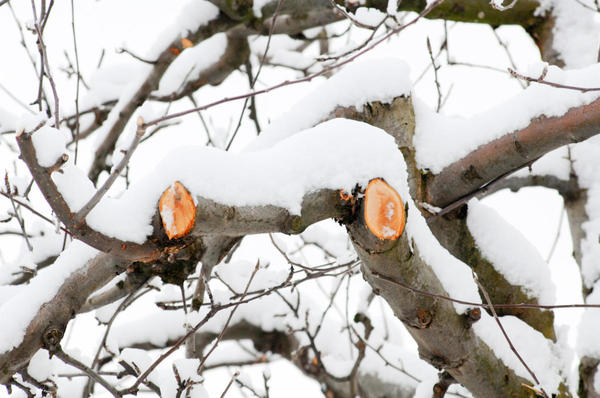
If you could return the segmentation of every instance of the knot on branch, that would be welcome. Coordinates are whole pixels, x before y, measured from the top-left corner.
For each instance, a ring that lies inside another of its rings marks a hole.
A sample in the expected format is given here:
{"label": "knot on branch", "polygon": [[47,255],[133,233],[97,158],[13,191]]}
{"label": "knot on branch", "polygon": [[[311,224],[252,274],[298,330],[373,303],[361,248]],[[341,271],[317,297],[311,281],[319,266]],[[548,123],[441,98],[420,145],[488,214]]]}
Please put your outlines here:
{"label": "knot on branch", "polygon": [[417,313],[417,318],[418,324],[421,329],[424,329],[429,327],[431,323],[433,318],[431,313],[429,311],[423,310],[419,310]]}
{"label": "knot on branch", "polygon": [[57,171],[61,173],[64,171],[60,170],[60,168],[68,161],[69,157],[67,154],[63,154],[63,155],[59,157],[55,163],[51,166],[47,168],[46,167],[46,171],[50,176],[53,172]]}
{"label": "knot on branch", "polygon": [[456,383],[456,381],[452,375],[445,371],[438,373],[439,382],[434,385],[433,390],[433,398],[440,398],[444,397],[448,389],[452,384]]}
{"label": "knot on branch", "polygon": [[471,327],[473,323],[477,322],[481,317],[481,309],[479,308],[471,308],[464,314],[465,318],[466,326],[467,329]]}
{"label": "knot on branch", "polygon": [[42,347],[48,350],[51,356],[56,352],[59,348],[60,343],[64,334],[62,329],[55,325],[51,325],[43,332],[42,337]]}
{"label": "knot on branch", "polygon": [[406,216],[404,205],[399,194],[386,182],[383,179],[377,178],[370,181],[365,192],[364,216],[367,227],[377,237],[382,240],[396,240],[404,231]]}

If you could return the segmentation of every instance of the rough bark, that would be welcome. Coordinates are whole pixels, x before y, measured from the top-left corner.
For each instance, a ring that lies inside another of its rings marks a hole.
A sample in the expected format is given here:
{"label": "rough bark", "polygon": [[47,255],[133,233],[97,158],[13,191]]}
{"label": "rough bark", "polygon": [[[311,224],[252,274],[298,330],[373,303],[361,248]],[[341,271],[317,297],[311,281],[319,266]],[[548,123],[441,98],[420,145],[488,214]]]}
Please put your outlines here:
{"label": "rough bark", "polygon": [[196,217],[196,222],[190,234],[196,236],[207,234],[217,234],[223,236],[236,236],[272,232],[280,232],[290,234],[301,233],[310,225],[319,221],[330,218],[337,218],[342,219],[349,211],[347,204],[340,197],[338,190],[323,189],[306,194],[302,202],[301,215],[293,215],[286,209],[271,205],[261,206],[227,206],[205,198],[197,196],[196,201],[197,206]]}
{"label": "rough bark", "polygon": [[412,248],[405,233],[395,242],[382,244],[367,231],[362,221],[358,219],[348,227],[355,248],[362,262],[363,276],[372,287],[375,293],[381,295],[388,303],[396,315],[404,324],[419,346],[419,354],[422,359],[439,369],[444,369],[476,397],[497,398],[514,397],[529,397],[531,393],[521,386],[524,380],[514,374],[473,331],[465,317],[458,314],[450,302],[408,291],[392,281],[396,281],[433,294],[447,295],[431,267],[422,260],[416,247]]}
{"label": "rough bark", "polygon": [[105,254],[100,254],[72,274],[62,285],[52,300],[42,306],[27,327],[24,338],[18,346],[11,350],[0,354],[0,384],[6,384],[14,373],[24,367],[39,348],[43,347],[52,352],[59,344],[68,323],[79,311],[88,296],[100,287],[106,284],[117,274],[123,272],[127,263],[115,257]]}
{"label": "rough bark", "polygon": [[436,175],[427,175],[426,190],[421,200],[441,208],[449,205],[462,197],[470,194],[486,184],[510,172],[518,169],[528,164],[546,153],[563,145],[580,142],[600,133],[600,98],[587,105],[572,108],[562,116],[554,117],[547,117],[543,116],[533,119],[528,126],[518,131],[512,132],[479,147],[461,159],[449,165]]}

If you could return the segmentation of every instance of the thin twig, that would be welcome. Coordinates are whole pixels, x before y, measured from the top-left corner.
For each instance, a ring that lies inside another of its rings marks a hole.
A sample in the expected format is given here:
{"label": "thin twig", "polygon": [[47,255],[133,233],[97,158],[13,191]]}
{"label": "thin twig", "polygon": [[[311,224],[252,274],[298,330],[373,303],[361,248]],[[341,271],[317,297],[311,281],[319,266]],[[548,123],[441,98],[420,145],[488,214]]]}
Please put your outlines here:
{"label": "thin twig", "polygon": [[[118,315],[120,313],[132,303],[143,295],[152,290],[149,289],[136,296],[135,295],[139,289],[143,286],[143,284],[135,290],[130,293],[119,305],[112,315],[108,322],[101,341],[97,349],[90,368],[94,369],[98,364],[103,347],[105,347],[107,338],[115,319]],[[88,397],[93,387],[93,379],[90,378],[84,389],[84,397]]]}
{"label": "thin twig", "polygon": [[[4,196],[10,200],[15,202],[21,206],[25,208],[35,215],[47,222],[55,226],[55,222],[51,219],[45,216],[34,209],[29,205],[19,200],[14,198],[13,196],[6,193],[0,190],[0,195]],[[60,229],[65,232],[71,235],[70,231],[69,231],[65,228],[61,226]]]}
{"label": "thin twig", "polygon": [[523,75],[511,68],[508,68],[508,72],[514,77],[518,79],[524,80],[529,82],[533,82],[550,86],[552,87],[566,89],[579,91],[583,93],[594,91],[600,91],[600,87],[581,87],[577,86],[565,85],[559,83],[551,82],[544,80],[547,72],[547,68],[545,68],[541,75],[537,78],[533,78],[528,76]]}
{"label": "thin twig", "polygon": [[93,370],[84,364],[72,357],[65,353],[59,345],[59,347],[54,354],[64,362],[82,371],[105,388],[113,397],[118,398],[122,397],[121,393],[109,383],[102,377]]}
{"label": "thin twig", "polygon": [[[473,270],[472,275],[475,282],[483,294],[491,312],[494,318],[506,340],[510,348],[522,364],[526,369],[537,385],[541,385],[536,375],[529,367],[514,346],[512,342],[499,319],[495,310],[494,305],[492,305],[490,297],[487,291],[479,281],[477,276]],[[541,391],[544,397],[548,398],[546,393],[542,387]]]}
{"label": "thin twig", "polygon": [[249,97],[267,93],[280,88],[305,82],[308,82],[317,77],[325,74],[349,63],[353,61],[362,55],[371,50],[381,43],[385,41],[390,37],[411,26],[431,12],[435,8],[445,0],[436,0],[430,4],[419,14],[409,22],[399,27],[393,29],[387,34],[383,36],[361,51],[355,54],[351,57],[333,65],[328,66],[319,71],[305,77],[294,80],[287,80],[275,85],[266,88],[235,96],[223,98],[219,100],[194,108],[164,116],[156,119],[149,122],[145,123],[145,127],[157,124],[161,122],[186,115],[200,110],[204,110],[221,104],[247,98]]}
{"label": "thin twig", "polygon": [[5,87],[0,83],[0,90],[1,90],[14,101],[24,109],[31,114],[35,114],[30,108],[21,101],[14,95]]}
{"label": "thin twig", "polygon": [[236,381],[240,374],[239,371],[236,371],[231,378],[229,382],[224,390],[220,396],[220,398],[224,398],[229,389],[233,383],[235,381]]}
{"label": "thin twig", "polygon": [[[239,307],[240,303],[237,303],[233,308],[228,317],[222,330],[218,336],[210,350],[203,357],[197,369],[197,373],[201,374],[205,363],[208,358],[216,348],[222,339],[225,333],[229,326],[234,314]],[[257,261],[253,271],[247,283],[241,298],[240,302],[245,298],[248,293],[251,283],[259,269],[260,261]]]}
{"label": "thin twig", "polygon": [[440,67],[436,63],[433,54],[429,37],[427,37],[426,43],[428,52],[429,54],[434,73],[434,79],[437,92],[437,101],[436,112],[440,112],[442,97],[441,88],[438,77],[438,71]]}
{"label": "thin twig", "polygon": [[55,110],[54,112],[55,126],[58,130],[60,124],[59,105],[59,99],[55,83],[51,73],[48,59],[47,50],[44,42],[42,33],[49,13],[46,13],[46,10],[42,10],[42,27],[41,29],[37,18],[35,4],[35,0],[32,0],[32,5],[34,16],[34,27],[38,37],[38,48],[43,66],[45,66],[46,71],[44,74],[44,67],[41,68],[40,87],[45,73],[51,86],[54,99]]}
{"label": "thin twig", "polygon": [[27,245],[29,252],[33,251],[33,248],[29,240],[28,235],[26,231],[24,221],[20,215],[14,199],[12,193],[12,191],[8,177],[8,171],[5,174],[5,186],[14,212],[14,216],[17,220],[22,232],[22,236],[23,236]]}
{"label": "thin twig", "polygon": [[77,43],[77,39],[75,27],[75,17],[74,0],[71,0],[71,21],[73,41],[74,51],[75,54],[76,72],[77,77],[76,82],[76,89],[75,108],[76,112],[75,119],[75,126],[76,130],[75,139],[75,145],[74,164],[77,164],[78,156],[78,148],[80,129],[80,124],[79,117],[80,119],[79,108],[79,102],[80,86],[81,78],[79,62],[78,48]]}
{"label": "thin twig", "polygon": [[[516,64],[508,47],[506,43],[502,40],[497,31],[496,28],[492,27],[492,32],[496,39],[498,43],[504,50],[505,54],[506,54],[512,68],[515,70],[517,69]],[[526,88],[527,85],[524,82],[520,81],[518,82],[520,83],[522,88]]]}
{"label": "thin twig", "polygon": [[[429,292],[413,287],[405,283],[383,274],[372,270],[368,272],[377,278],[399,286],[409,291],[425,296],[440,299],[459,304],[487,309],[490,309],[490,304],[481,303],[458,299],[443,295]],[[516,304],[504,303],[497,304],[493,303],[493,308],[507,308],[530,309],[544,309],[548,310],[559,309],[584,308],[595,308],[600,309],[600,304],[568,304],[546,305],[522,303],[514,303]]]}
{"label": "thin twig", "polygon": [[[255,76],[250,79],[250,89],[253,90],[261,71],[266,59],[269,50],[274,28],[276,24],[276,20],[279,14],[281,3],[282,5],[283,0],[278,0],[277,6],[273,16],[271,25],[266,45],[265,50],[259,64],[259,67]],[[244,98],[244,102],[236,128],[233,133],[225,149],[227,151],[229,150],[241,126],[242,121],[244,113],[248,104],[249,98],[254,98],[254,96]],[[246,62],[250,63],[250,59]]]}
{"label": "thin twig", "polygon": [[564,217],[565,213],[565,210],[564,203],[560,213],[558,226],[557,229],[552,245],[546,259],[546,263],[549,263],[555,251],[560,236]]}
{"label": "thin twig", "polygon": [[93,197],[79,210],[75,217],[75,223],[82,223],[85,218],[107,192],[128,163],[144,134],[146,130],[144,126],[143,120],[140,116],[137,121],[137,129],[133,141],[125,154],[117,166],[112,172],[108,179],[104,183],[101,188],[97,190]]}
{"label": "thin twig", "polygon": [[[124,394],[128,394],[136,392],[140,384],[143,383],[148,376],[157,366],[174,352],[190,337],[195,333],[218,312],[231,307],[235,307],[232,311],[232,313],[242,304],[253,301],[270,293],[270,291],[262,293],[248,299],[244,299],[245,295],[239,300],[235,302],[232,302],[218,306],[213,306],[208,312],[202,320],[198,322],[195,326],[189,329],[186,334],[176,341],[171,348],[164,353],[145,370],[136,380],[132,386],[122,391]],[[256,272],[254,272],[251,277],[246,287],[246,294],[252,280]],[[203,362],[199,365],[202,366]]]}

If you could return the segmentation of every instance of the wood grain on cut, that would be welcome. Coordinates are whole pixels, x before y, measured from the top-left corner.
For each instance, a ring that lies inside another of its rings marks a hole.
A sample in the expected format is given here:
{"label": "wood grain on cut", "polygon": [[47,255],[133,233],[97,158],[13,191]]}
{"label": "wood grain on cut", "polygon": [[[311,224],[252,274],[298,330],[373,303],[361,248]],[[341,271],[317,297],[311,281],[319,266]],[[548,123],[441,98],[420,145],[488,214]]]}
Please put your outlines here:
{"label": "wood grain on cut", "polygon": [[180,182],[177,181],[163,192],[159,202],[159,210],[164,229],[169,239],[175,239],[187,235],[194,225],[196,213],[196,207],[190,194]]}
{"label": "wood grain on cut", "polygon": [[398,238],[402,233],[404,229],[406,216],[403,203],[398,193],[382,179],[377,178],[370,181],[365,193],[364,219],[369,230],[377,237],[384,240],[393,240]]}

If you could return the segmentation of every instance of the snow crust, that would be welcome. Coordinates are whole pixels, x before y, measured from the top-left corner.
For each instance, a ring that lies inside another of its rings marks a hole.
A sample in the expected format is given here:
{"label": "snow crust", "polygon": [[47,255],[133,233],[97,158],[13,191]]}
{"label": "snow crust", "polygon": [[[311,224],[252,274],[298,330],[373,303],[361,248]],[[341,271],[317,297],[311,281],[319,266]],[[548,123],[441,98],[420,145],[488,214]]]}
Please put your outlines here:
{"label": "snow crust", "polygon": [[[409,205],[408,217],[406,224],[406,231],[409,235],[409,239],[413,239],[419,250],[419,254],[423,259],[433,270],[441,282],[444,289],[450,297],[466,301],[481,303],[481,299],[478,293],[477,287],[473,280],[471,269],[465,264],[449,253],[437,240],[427,225],[425,220],[422,216],[414,203],[410,200]],[[458,313],[464,313],[471,307],[466,305],[453,302],[454,307]]]}
{"label": "snow crust", "polygon": [[247,150],[254,151],[267,147],[300,131],[311,127],[324,119],[338,107],[346,107],[353,106],[360,110],[365,103],[373,101],[391,102],[394,97],[410,94],[411,86],[408,67],[403,61],[393,58],[387,58],[353,62],[327,80],[266,128],[257,139],[248,145]]}
{"label": "snow crust", "polygon": [[[570,108],[587,104],[600,97],[600,91],[584,93],[576,90],[559,89],[533,82],[529,87],[506,102],[468,119],[442,115],[435,112],[418,99],[413,99],[416,125],[414,141],[416,148],[416,158],[419,167],[437,174],[446,166],[461,158],[479,146],[498,138],[510,132],[526,127],[532,119],[541,116],[560,116],[567,112]],[[549,66],[546,81],[582,87],[600,87],[600,64],[566,72],[554,66]]]}
{"label": "snow crust", "polygon": [[[10,350],[18,345],[22,340],[28,325],[43,304],[51,300],[57,293],[64,280],[98,254],[98,251],[79,241],[74,241],[61,254],[52,266],[40,270],[37,276],[33,278],[29,284],[15,295],[0,304],[0,319],[10,319],[12,322],[3,322],[2,331],[3,339],[0,340],[0,353]],[[1,286],[0,290],[5,289]]]}
{"label": "snow crust", "polygon": [[354,15],[356,20],[361,24],[373,27],[377,26],[386,18],[386,14],[382,12],[375,8],[363,7],[359,7],[356,11]]}
{"label": "snow crust", "polygon": [[36,155],[39,165],[43,167],[49,167],[55,164],[60,157],[67,152],[65,147],[71,137],[66,130],[60,130],[47,126],[45,126],[31,135],[32,142],[36,151]]}
{"label": "snow crust", "polygon": [[539,299],[539,303],[545,305],[555,304],[555,289],[550,277],[548,266],[539,253],[521,232],[507,222],[493,209],[481,203],[476,199],[472,199],[468,205],[468,212],[467,225],[477,245],[486,259],[513,285],[522,286],[530,297],[535,297]]}
{"label": "snow crust", "polygon": [[53,374],[55,370],[56,366],[55,359],[50,359],[48,351],[44,349],[39,349],[33,356],[30,361],[27,368],[27,372],[36,380],[41,381],[49,379]]}

